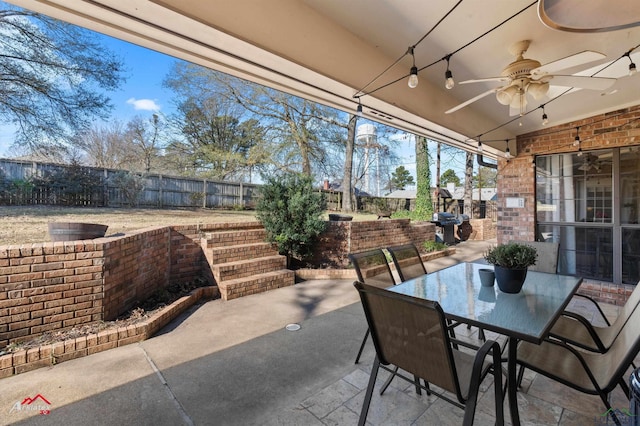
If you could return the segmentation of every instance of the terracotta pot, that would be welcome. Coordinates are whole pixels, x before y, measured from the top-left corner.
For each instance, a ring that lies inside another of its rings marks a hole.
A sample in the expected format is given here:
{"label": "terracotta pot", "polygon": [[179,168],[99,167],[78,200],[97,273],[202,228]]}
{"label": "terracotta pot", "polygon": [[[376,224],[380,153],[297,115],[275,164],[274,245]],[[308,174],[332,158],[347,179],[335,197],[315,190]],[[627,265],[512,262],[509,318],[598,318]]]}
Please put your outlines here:
{"label": "terracotta pot", "polygon": [[90,239],[99,238],[104,236],[108,227],[107,225],[85,223],[63,222],[53,222],[48,224],[48,231],[52,241],[70,241]]}
{"label": "terracotta pot", "polygon": [[500,290],[505,293],[518,293],[520,292],[526,278],[527,273],[527,269],[513,269],[505,268],[495,265],[494,269],[496,282]]}

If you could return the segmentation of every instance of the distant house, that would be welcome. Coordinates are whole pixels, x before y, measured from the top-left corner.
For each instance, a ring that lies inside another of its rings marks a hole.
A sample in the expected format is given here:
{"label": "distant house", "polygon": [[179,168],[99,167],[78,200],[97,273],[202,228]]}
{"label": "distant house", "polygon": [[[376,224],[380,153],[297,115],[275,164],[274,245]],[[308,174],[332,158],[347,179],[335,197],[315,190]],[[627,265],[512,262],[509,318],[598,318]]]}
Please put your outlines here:
{"label": "distant house", "polygon": [[[474,188],[472,191],[472,200],[477,201],[479,200],[484,201],[496,201],[496,195],[497,193],[496,188]],[[403,199],[416,199],[416,190],[396,190],[385,196],[386,198]],[[446,188],[452,199],[457,200],[463,200],[464,196],[464,187],[455,187],[451,185]],[[431,193],[433,194],[435,190],[433,187]]]}
{"label": "distant house", "polygon": [[[337,192],[342,192],[342,183],[340,182],[330,182],[327,180],[325,180],[323,185],[323,189],[326,190]],[[372,195],[366,192],[355,187],[354,186],[353,191],[353,192],[355,196],[363,196],[368,197],[372,196]]]}

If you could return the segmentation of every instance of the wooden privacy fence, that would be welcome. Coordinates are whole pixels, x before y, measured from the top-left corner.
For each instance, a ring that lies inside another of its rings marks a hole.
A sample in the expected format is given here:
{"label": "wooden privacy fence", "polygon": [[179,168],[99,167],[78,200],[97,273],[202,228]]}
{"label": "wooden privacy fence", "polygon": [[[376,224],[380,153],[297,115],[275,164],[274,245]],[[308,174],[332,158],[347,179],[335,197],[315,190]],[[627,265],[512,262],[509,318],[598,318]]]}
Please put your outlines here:
{"label": "wooden privacy fence", "polygon": [[253,208],[256,201],[256,189],[260,185],[235,182],[218,181],[153,174],[130,173],[113,169],[62,165],[20,160],[0,159],[0,204],[9,205],[30,205],[47,204],[94,207],[118,207],[129,206],[162,208],[181,207],[228,208]]}

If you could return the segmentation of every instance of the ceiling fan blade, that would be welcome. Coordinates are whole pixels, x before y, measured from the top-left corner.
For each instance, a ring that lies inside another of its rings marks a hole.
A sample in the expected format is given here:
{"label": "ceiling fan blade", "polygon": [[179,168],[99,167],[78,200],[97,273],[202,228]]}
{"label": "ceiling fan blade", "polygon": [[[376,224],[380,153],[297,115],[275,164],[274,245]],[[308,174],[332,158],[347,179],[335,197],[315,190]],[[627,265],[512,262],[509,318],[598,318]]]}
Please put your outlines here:
{"label": "ceiling fan blade", "polygon": [[554,86],[570,87],[594,90],[605,90],[611,87],[617,80],[614,78],[592,77],[585,76],[563,75],[553,75],[549,83]]}
{"label": "ceiling fan blade", "polygon": [[559,71],[588,63],[606,58],[604,54],[592,51],[585,51],[562,58],[543,65],[530,71],[533,76],[535,76],[554,73]]}
{"label": "ceiling fan blade", "polygon": [[509,81],[509,77],[504,77],[500,76],[502,77],[493,77],[478,79],[467,80],[459,82],[458,84],[465,84],[483,82],[500,81],[498,82]]}
{"label": "ceiling fan blade", "polygon": [[445,112],[445,114],[449,114],[454,112],[484,97],[488,96],[488,95],[496,92],[502,88],[503,87],[501,87],[497,88],[491,89],[476,96],[450,109]]}

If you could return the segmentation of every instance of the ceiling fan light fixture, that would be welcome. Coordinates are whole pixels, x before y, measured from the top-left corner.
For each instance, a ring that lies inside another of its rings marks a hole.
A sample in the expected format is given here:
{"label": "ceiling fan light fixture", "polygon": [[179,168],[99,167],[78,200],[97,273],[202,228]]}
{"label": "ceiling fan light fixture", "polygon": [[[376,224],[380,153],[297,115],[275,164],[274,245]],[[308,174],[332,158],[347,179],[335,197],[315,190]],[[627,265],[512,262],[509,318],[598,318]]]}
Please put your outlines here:
{"label": "ceiling fan light fixture", "polygon": [[496,97],[499,103],[503,105],[510,105],[514,97],[518,92],[518,88],[515,86],[509,86],[503,90],[499,90],[496,94]]}
{"label": "ceiling fan light fixture", "polygon": [[511,101],[510,105],[512,108],[519,109],[522,113],[527,105],[527,103],[526,94],[521,92],[520,89],[516,89],[516,92],[511,99]]}
{"label": "ceiling fan light fixture", "polygon": [[527,92],[531,94],[535,100],[539,100],[543,98],[547,93],[549,89],[549,83],[547,82],[545,83],[535,83],[529,84],[528,89],[527,87]]}

